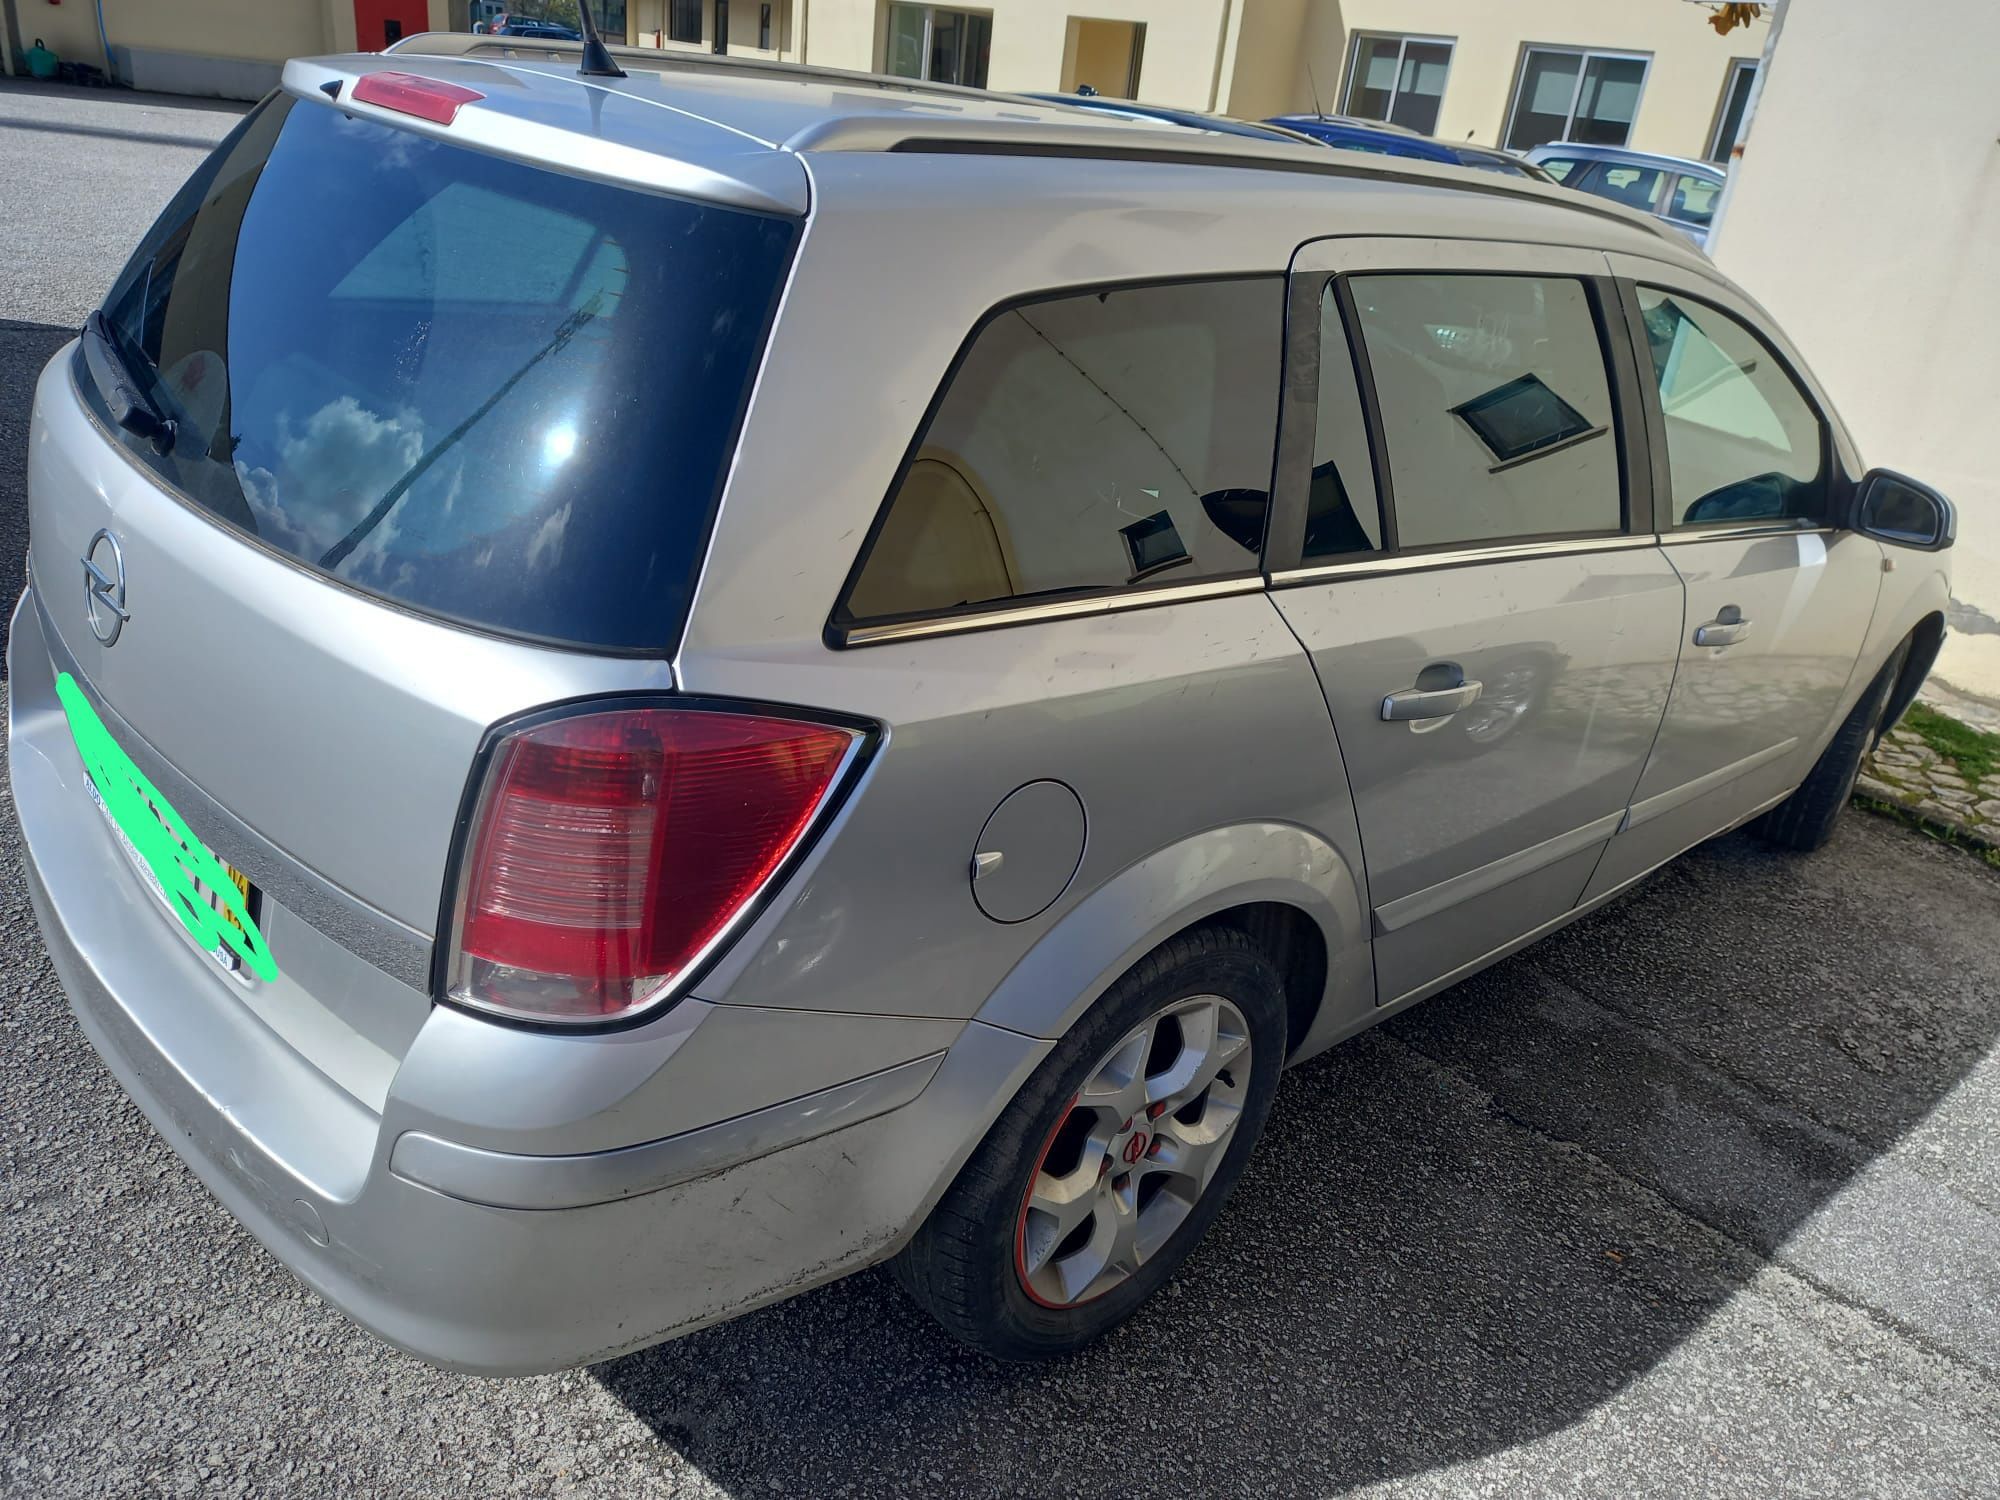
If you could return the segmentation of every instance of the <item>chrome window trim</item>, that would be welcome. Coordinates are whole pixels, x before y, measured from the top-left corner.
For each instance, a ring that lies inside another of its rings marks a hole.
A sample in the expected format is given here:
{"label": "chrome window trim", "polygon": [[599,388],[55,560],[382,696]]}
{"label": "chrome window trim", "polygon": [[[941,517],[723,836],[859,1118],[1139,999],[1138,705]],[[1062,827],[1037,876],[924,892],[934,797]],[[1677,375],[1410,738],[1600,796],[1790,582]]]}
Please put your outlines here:
{"label": "chrome window trim", "polygon": [[1272,574],[1273,587],[1331,581],[1347,575],[1374,576],[1559,556],[1643,549],[1657,545],[1660,539],[1654,533],[1618,534],[1522,541],[1436,551],[1356,555],[1350,560],[1314,564]]}
{"label": "chrome window trim", "polygon": [[1660,535],[1659,540],[1662,546],[1678,546],[1704,542],[1734,540],[1774,536],[1813,535],[1832,535],[1839,529],[1829,525],[1808,523],[1800,525],[1772,525],[1718,526],[1707,529],[1682,527]]}
{"label": "chrome window trim", "polygon": [[1259,591],[1266,586],[1263,577],[1254,574],[1137,591],[1126,590],[1081,598],[1008,605],[1001,601],[994,608],[923,619],[863,624],[837,628],[838,645],[849,648],[1066,619],[1081,618]]}

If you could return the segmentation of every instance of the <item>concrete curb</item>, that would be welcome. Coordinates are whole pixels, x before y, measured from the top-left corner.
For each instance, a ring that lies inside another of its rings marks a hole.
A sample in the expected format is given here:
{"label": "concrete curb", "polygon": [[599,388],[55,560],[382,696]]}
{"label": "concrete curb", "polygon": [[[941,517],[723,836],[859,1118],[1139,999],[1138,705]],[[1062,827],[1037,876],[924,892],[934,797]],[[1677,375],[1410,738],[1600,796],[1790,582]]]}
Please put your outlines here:
{"label": "concrete curb", "polygon": [[1864,772],[1857,779],[1853,795],[1893,807],[1917,823],[1972,848],[2000,851],[2000,839],[1992,830],[1975,827],[1939,811],[1934,804],[1924,802],[1901,789]]}

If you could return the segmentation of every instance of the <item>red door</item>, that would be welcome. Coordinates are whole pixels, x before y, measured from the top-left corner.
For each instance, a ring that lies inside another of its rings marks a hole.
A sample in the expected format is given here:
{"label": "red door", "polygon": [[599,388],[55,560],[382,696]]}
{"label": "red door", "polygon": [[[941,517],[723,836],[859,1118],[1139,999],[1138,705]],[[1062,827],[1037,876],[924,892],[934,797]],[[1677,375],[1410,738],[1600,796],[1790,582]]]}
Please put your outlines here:
{"label": "red door", "polygon": [[428,0],[354,0],[358,51],[380,51],[403,37],[429,30]]}

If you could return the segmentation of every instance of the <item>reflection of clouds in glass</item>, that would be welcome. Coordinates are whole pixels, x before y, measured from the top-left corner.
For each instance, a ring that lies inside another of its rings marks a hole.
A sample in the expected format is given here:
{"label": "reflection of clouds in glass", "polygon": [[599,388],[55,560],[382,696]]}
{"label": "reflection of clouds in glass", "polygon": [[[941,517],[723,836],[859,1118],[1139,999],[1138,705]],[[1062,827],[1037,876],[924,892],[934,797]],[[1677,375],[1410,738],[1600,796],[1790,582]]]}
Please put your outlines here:
{"label": "reflection of clouds in glass", "polygon": [[560,565],[564,534],[571,515],[572,506],[567,501],[561,508],[546,518],[537,529],[526,550],[525,563],[532,570],[542,565],[544,553],[551,568]]}
{"label": "reflection of clouds in glass", "polygon": [[[352,395],[343,395],[318,408],[300,429],[294,429],[289,412],[279,414],[276,467],[250,467],[238,459],[236,472],[261,537],[296,555],[318,555],[345,536],[419,459],[425,451],[421,416],[409,411],[388,419],[367,411]],[[356,576],[370,562],[378,570],[397,533],[393,516],[385,519],[356,550],[345,571]]]}

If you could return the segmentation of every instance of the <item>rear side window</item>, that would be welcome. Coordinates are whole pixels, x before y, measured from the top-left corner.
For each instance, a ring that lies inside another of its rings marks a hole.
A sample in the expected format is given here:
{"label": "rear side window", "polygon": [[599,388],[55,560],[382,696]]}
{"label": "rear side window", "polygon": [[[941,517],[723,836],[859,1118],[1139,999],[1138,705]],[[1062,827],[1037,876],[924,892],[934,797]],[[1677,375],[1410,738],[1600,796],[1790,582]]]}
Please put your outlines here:
{"label": "rear side window", "polygon": [[125,363],[177,430],[167,455],[135,442],[129,450],[197,506],[307,567],[409,607],[493,630],[595,649],[668,651],[676,644],[747,394],[797,234],[792,221],[608,186],[478,153],[282,96],[259,108],[177,196],[116,284],[105,310]]}
{"label": "rear side window", "polygon": [[1283,320],[1281,277],[1118,288],[1038,300],[993,314],[974,332],[888,497],[835,617],[836,625],[899,620],[1030,599],[1094,594],[1252,573],[1258,567],[1274,456]]}
{"label": "rear side window", "polygon": [[1579,279],[1475,274],[1355,275],[1351,288],[1377,397],[1391,483],[1397,547],[1402,549],[1619,530],[1623,522],[1622,481],[1607,371],[1590,290]]}
{"label": "rear side window", "polygon": [[1824,517],[1827,507],[1822,427],[1819,416],[1768,347],[1740,321],[1710,305],[1653,287],[1638,287],[1649,357],[1663,412],[1674,516],[1677,524],[1735,523]]}
{"label": "rear side window", "polygon": [[1666,175],[1661,169],[1604,162],[1573,184],[1585,191],[1643,212],[1651,212],[1658,201],[1661,187]]}
{"label": "rear side window", "polygon": [[1721,192],[1721,185],[1699,177],[1684,175],[1677,179],[1665,213],[1668,218],[1705,227],[1711,224],[1717,200]]}

